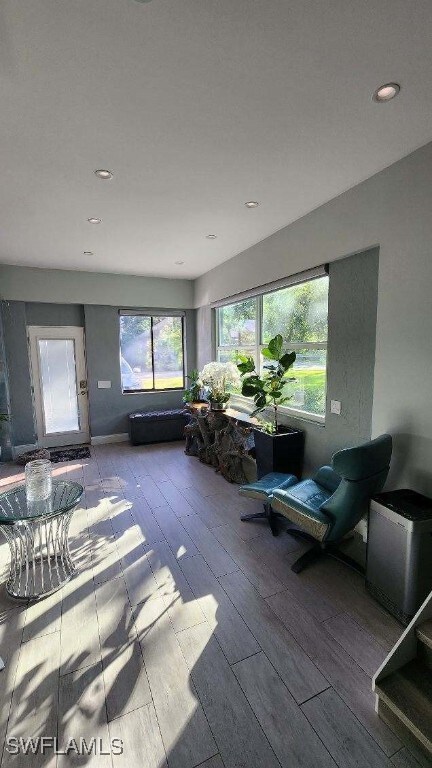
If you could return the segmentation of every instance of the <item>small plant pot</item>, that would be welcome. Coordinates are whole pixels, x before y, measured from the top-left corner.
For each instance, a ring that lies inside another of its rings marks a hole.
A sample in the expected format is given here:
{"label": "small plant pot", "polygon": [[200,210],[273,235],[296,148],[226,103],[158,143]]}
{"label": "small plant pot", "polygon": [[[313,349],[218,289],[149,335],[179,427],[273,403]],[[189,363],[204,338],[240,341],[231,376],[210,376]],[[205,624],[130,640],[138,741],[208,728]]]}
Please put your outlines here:
{"label": "small plant pot", "polygon": [[225,411],[228,404],[224,403],[220,403],[215,401],[211,401],[210,404],[212,412],[213,411]]}
{"label": "small plant pot", "polygon": [[271,472],[279,472],[296,475],[300,479],[302,475],[303,467],[304,445],[304,431],[286,427],[283,432],[279,432],[274,434],[270,434],[254,428],[254,437],[258,479]]}

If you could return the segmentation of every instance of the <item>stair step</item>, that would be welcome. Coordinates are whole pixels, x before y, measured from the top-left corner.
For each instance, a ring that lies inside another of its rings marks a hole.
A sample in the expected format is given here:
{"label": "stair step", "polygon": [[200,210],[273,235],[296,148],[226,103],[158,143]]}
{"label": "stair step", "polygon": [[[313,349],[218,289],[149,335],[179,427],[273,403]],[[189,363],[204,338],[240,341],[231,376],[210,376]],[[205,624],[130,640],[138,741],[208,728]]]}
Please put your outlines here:
{"label": "stair step", "polygon": [[430,649],[432,650],[432,619],[430,619],[417,626],[416,631],[418,639],[423,643]]}
{"label": "stair step", "polygon": [[381,681],[376,687],[376,692],[380,698],[397,716],[429,753],[432,757],[432,670],[416,659]]}

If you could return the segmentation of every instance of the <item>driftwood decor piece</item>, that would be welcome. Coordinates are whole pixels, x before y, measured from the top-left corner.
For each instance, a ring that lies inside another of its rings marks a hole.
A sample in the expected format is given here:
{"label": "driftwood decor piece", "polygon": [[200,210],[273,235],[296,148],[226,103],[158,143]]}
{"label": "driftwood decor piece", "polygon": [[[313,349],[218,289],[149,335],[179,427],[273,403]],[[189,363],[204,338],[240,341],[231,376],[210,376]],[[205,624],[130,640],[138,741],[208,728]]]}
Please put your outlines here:
{"label": "driftwood decor piece", "polygon": [[214,466],[229,482],[241,484],[251,482],[256,479],[256,462],[254,456],[254,448],[253,427],[237,420],[230,409],[226,412],[208,410],[208,406],[204,406],[197,403],[187,406],[191,416],[189,424],[185,426],[186,443],[185,454],[196,456],[204,463]]}

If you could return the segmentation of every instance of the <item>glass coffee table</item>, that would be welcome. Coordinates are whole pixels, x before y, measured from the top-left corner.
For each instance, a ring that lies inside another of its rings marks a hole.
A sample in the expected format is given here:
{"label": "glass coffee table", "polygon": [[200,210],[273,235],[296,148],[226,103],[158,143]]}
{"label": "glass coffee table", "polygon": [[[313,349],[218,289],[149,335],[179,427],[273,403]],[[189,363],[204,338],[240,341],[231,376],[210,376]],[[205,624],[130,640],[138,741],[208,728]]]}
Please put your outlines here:
{"label": "glass coffee table", "polygon": [[47,596],[58,589],[74,575],[75,568],[70,555],[68,540],[69,525],[74,511],[83,494],[83,487],[75,482],[53,481],[51,497],[44,501],[27,503],[25,486],[20,486],[0,495],[0,530],[4,535],[9,545],[11,558],[9,577],[6,586],[8,594],[14,598],[30,600]]}

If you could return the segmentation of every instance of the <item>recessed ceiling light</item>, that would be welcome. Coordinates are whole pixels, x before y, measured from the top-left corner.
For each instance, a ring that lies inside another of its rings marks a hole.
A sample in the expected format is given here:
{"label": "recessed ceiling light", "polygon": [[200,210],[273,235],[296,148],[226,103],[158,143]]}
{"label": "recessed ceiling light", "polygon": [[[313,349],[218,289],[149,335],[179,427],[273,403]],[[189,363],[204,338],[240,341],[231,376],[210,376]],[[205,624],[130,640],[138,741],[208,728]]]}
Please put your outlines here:
{"label": "recessed ceiling light", "polygon": [[93,256],[93,252],[89,251],[85,251],[84,250],[83,255],[88,256]]}
{"label": "recessed ceiling light", "polygon": [[103,169],[99,169],[94,171],[95,175],[99,178],[103,180],[109,180],[113,178],[113,172]]}
{"label": "recessed ceiling light", "polygon": [[90,219],[89,217],[87,221],[92,224],[97,224],[101,223],[101,219],[100,218],[96,218],[92,217]]}
{"label": "recessed ceiling light", "polygon": [[215,234],[209,234],[206,236],[206,240],[207,239],[213,240],[217,238],[217,235]]}
{"label": "recessed ceiling light", "polygon": [[246,203],[245,201],[245,206],[250,209],[255,208],[259,206],[259,202],[255,201],[247,201]]}
{"label": "recessed ceiling light", "polygon": [[374,93],[372,97],[374,101],[379,103],[384,102],[390,101],[398,95],[400,91],[400,85],[396,83],[391,82],[391,83],[384,84],[377,88]]}
{"label": "recessed ceiling light", "polygon": [[184,263],[184,261],[176,261],[175,264],[178,265],[183,265]]}

